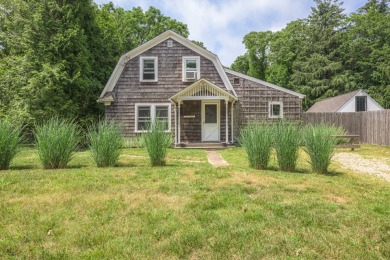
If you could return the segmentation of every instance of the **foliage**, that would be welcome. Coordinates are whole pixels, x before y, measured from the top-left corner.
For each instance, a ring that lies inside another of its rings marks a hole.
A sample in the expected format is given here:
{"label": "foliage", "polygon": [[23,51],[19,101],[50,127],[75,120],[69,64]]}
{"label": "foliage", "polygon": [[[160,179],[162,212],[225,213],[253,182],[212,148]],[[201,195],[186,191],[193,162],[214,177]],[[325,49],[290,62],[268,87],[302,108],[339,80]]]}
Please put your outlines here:
{"label": "foliage", "polygon": [[301,142],[301,128],[295,123],[282,120],[275,124],[274,133],[274,143],[279,166],[281,171],[286,171],[291,172],[295,171],[299,154],[299,149]]}
{"label": "foliage", "polygon": [[338,133],[338,129],[336,127],[330,126],[324,124],[314,125],[309,125],[305,127],[303,136],[305,148],[304,149],[309,156],[311,165],[314,172],[320,173],[324,174],[328,172],[328,168],[332,159],[337,140],[333,137],[330,136]]}
{"label": "foliage", "polygon": [[42,166],[47,169],[65,168],[71,159],[78,144],[79,140],[79,131],[76,125],[73,121],[56,118],[51,118],[44,123],[39,125],[36,125],[34,135],[35,135],[37,152]]}
{"label": "foliage", "polygon": [[151,165],[154,166],[165,166],[166,162],[165,160],[168,147],[172,144],[172,135],[166,132],[166,122],[156,121],[151,125],[149,129],[144,135],[144,140],[146,149],[147,149]]}
{"label": "foliage", "polygon": [[138,7],[131,10],[124,10],[111,3],[98,7],[92,0],[68,1],[59,1],[51,0],[43,1],[1,0],[0,5],[0,118],[6,118],[13,122],[32,125],[45,119],[66,114],[70,118],[74,118],[78,123],[85,125],[92,120],[96,122],[102,112],[102,106],[98,105],[96,101],[118,60],[120,55],[142,44],[169,29],[187,37],[188,33],[187,25],[163,15],[158,9],[152,7],[145,11]]}
{"label": "foliage", "polygon": [[258,169],[266,169],[268,165],[270,158],[272,142],[272,129],[270,125],[263,123],[252,123],[241,130],[240,140],[240,144],[244,147],[248,157],[250,167]]}
{"label": "foliage", "polygon": [[138,135],[131,138],[127,138],[124,140],[124,144],[123,147],[126,148],[145,148],[145,144],[144,137],[143,135]]}
{"label": "foliage", "polygon": [[12,160],[18,151],[19,145],[22,139],[21,134],[21,127],[13,125],[8,122],[0,120],[0,170],[4,170],[8,169]]}
{"label": "foliage", "polygon": [[346,15],[339,0],[316,0],[311,12],[307,18],[293,21],[280,31],[274,32],[267,31],[261,32],[252,32],[246,35],[243,40],[247,51],[244,55],[239,55],[230,67],[234,70],[288,88],[306,95],[303,105],[306,110],[316,101],[359,89],[364,89],[385,108],[390,108],[390,25],[389,2],[385,0],[370,0],[356,12]]}
{"label": "foliage", "polygon": [[121,126],[114,122],[110,121],[101,121],[95,129],[90,129],[89,136],[91,154],[95,162],[98,167],[102,167],[115,166],[119,159],[124,142],[121,130]]}

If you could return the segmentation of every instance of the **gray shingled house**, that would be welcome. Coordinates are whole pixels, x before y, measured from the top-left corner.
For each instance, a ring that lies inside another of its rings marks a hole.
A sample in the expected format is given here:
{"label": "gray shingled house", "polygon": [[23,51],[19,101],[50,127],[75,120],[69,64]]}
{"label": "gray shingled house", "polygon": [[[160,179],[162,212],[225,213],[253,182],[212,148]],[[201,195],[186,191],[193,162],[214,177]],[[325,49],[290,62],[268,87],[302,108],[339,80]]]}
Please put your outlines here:
{"label": "gray shingled house", "polygon": [[98,100],[105,105],[105,116],[107,120],[114,119],[122,123],[127,137],[132,137],[145,131],[148,125],[157,120],[168,120],[167,131],[173,132],[175,144],[206,142],[214,142],[233,143],[242,124],[257,120],[272,120],[281,118],[300,119],[302,111],[302,101],[303,95],[261,80],[224,68],[216,55],[172,31],[167,31],[125,54],[121,57]]}
{"label": "gray shingled house", "polygon": [[361,89],[333,97],[322,100],[317,102],[311,107],[307,111],[307,113],[336,112],[353,112],[370,111],[383,110],[384,108],[380,105],[363,90]]}

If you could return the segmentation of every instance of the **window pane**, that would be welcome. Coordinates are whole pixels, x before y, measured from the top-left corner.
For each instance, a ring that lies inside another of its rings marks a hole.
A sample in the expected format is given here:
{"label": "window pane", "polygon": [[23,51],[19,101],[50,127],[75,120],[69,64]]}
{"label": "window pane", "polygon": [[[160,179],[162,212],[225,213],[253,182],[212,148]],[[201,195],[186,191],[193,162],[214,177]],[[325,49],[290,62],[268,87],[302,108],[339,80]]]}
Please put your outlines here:
{"label": "window pane", "polygon": [[149,117],[150,119],[150,107],[148,106],[139,106],[138,109],[138,117]]}
{"label": "window pane", "polygon": [[186,69],[190,70],[198,68],[197,67],[197,65],[196,60],[186,60]]}
{"label": "window pane", "polygon": [[272,109],[272,112],[271,112],[273,116],[280,116],[280,104],[273,104],[271,105]]}
{"label": "window pane", "polygon": [[156,106],[156,117],[159,118],[168,118],[168,107],[166,106]]}
{"label": "window pane", "polygon": [[144,69],[153,69],[154,71],[154,61],[153,59],[149,60],[146,59],[142,62],[144,62]]}
{"label": "window pane", "polygon": [[155,80],[155,60],[153,59],[144,59],[143,62],[143,80]]}
{"label": "window pane", "polygon": [[150,122],[140,122],[139,120],[138,125],[138,130],[148,130],[150,126]]}
{"label": "window pane", "polygon": [[360,96],[356,97],[356,110],[357,112],[362,111],[366,111],[367,109],[366,110],[367,105],[366,107],[367,97],[365,96]]}
{"label": "window pane", "polygon": [[205,123],[217,123],[217,105],[213,104],[208,105],[207,103],[205,106]]}

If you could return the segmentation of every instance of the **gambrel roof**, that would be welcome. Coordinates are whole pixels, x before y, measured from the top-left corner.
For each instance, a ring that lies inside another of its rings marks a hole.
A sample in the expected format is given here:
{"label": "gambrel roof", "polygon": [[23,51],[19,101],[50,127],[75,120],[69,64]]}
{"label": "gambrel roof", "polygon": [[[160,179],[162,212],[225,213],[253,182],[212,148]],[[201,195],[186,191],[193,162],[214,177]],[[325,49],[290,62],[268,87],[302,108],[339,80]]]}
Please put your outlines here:
{"label": "gambrel roof", "polygon": [[186,38],[170,30],[168,30],[158,36],[123,55],[121,57],[109,79],[105,87],[100,96],[100,98],[103,98],[107,92],[112,92],[126,64],[126,62],[162,42],[170,38],[176,41],[197,53],[212,61],[222,80],[227,90],[232,92],[236,96],[237,96],[229,80],[219,59],[216,55],[209,51],[195,44]]}

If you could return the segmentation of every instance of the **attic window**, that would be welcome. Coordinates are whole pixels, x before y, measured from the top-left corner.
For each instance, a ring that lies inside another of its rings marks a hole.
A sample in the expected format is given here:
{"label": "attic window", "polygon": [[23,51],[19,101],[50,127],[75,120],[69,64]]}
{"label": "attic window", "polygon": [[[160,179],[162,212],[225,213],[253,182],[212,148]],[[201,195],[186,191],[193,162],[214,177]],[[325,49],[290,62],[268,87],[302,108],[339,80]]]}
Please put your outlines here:
{"label": "attic window", "polygon": [[357,96],[356,99],[356,112],[365,111],[367,111],[367,97],[365,96]]}
{"label": "attic window", "polygon": [[233,84],[236,85],[240,84],[240,79],[238,78],[234,78],[233,80]]}
{"label": "attic window", "polygon": [[182,68],[183,73],[182,78],[183,76],[183,81],[194,81],[199,79],[200,77],[200,57],[198,56],[194,56],[196,57],[183,57],[183,70]]}
{"label": "attic window", "polygon": [[167,43],[167,47],[172,47],[173,45],[173,41],[172,40],[168,40]]}
{"label": "attic window", "polygon": [[145,82],[155,82],[157,81],[158,69],[158,61],[157,57],[141,57],[140,60],[140,81]]}

